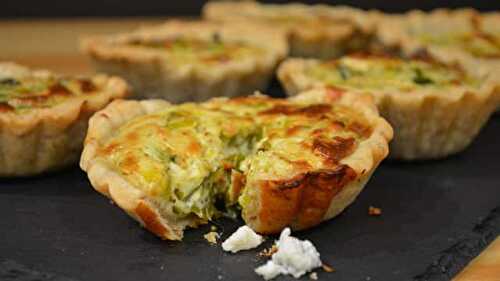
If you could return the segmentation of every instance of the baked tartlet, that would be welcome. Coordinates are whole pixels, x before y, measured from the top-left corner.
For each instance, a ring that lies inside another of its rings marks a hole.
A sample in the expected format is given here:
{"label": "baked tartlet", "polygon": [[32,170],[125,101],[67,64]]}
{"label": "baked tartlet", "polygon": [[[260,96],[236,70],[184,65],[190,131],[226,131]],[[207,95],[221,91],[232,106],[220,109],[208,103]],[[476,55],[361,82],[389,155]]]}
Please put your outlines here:
{"label": "baked tartlet", "polygon": [[0,63],[0,176],[23,176],[32,175],[60,168],[78,162],[90,115],[101,109],[113,99],[125,97],[127,91],[127,84],[119,78],[99,75],[90,78],[58,76],[47,71],[34,71],[13,63]]}
{"label": "baked tartlet", "polygon": [[375,12],[368,12],[345,6],[309,5],[296,3],[290,4],[262,4],[252,1],[216,2],[214,1],[206,4],[203,9],[203,14],[205,18],[216,21],[235,22],[245,22],[258,23],[274,29],[278,32],[284,32],[288,39],[291,56],[322,58],[333,58],[351,52],[364,50],[371,40],[374,30]]}
{"label": "baked tartlet", "polygon": [[121,76],[130,83],[136,96],[151,98],[165,98],[171,102],[198,101],[217,96],[236,96],[256,90],[265,90],[277,65],[287,53],[287,46],[284,37],[261,26],[243,25],[236,24],[226,25],[211,22],[170,20],[159,26],[143,28],[131,33],[83,39],[82,49],[92,58],[96,68],[100,71]]}
{"label": "baked tartlet", "polygon": [[439,158],[461,151],[469,145],[499,103],[500,96],[498,83],[494,78],[475,75],[466,71],[458,65],[448,65],[429,58],[399,58],[375,55],[349,55],[336,60],[325,61],[300,59],[291,59],[284,62],[278,70],[278,77],[289,95],[294,95],[310,88],[324,86],[337,93],[369,93],[374,97],[381,114],[393,126],[395,134],[390,149],[390,158],[407,159],[405,160]]}
{"label": "baked tartlet", "polygon": [[469,9],[461,9],[455,10],[439,9],[429,13],[414,11],[398,16],[387,16],[380,20],[377,36],[381,44],[389,48],[397,48],[407,55],[423,50],[442,61],[451,63],[458,62],[472,70],[484,73],[500,71],[500,13],[486,13],[482,14],[475,10]]}
{"label": "baked tartlet", "polygon": [[275,99],[261,95],[229,99],[219,98],[200,103],[173,105],[161,100],[127,101],[115,101],[91,118],[80,165],[87,173],[91,183],[96,190],[113,200],[120,207],[149,230],[164,239],[181,240],[186,227],[195,227],[224,214],[233,214],[241,208],[243,218],[250,227],[261,233],[276,233],[288,226],[298,230],[311,227],[338,214],[351,203],[362,189],[380,162],[388,154],[388,142],[392,137],[392,129],[386,121],[380,117],[371,97],[367,95],[339,94],[319,88],[290,99]]}

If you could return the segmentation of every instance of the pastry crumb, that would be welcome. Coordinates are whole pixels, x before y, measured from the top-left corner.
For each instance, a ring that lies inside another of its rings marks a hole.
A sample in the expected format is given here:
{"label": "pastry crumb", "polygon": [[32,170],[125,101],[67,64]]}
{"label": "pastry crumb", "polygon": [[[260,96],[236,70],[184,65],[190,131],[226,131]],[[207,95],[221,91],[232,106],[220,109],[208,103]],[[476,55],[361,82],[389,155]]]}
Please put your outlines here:
{"label": "pastry crumb", "polygon": [[335,269],[332,267],[324,263],[322,265],[322,269],[326,272],[335,272]]}
{"label": "pastry crumb", "polygon": [[210,228],[211,231],[217,231],[217,227],[214,225],[213,224]]}
{"label": "pastry crumb", "polygon": [[220,236],[217,232],[213,231],[209,232],[204,235],[205,240],[212,244],[217,244],[217,240]]}
{"label": "pastry crumb", "polygon": [[313,280],[318,280],[318,276],[316,272],[312,272],[309,276],[310,279]]}
{"label": "pastry crumb", "polygon": [[275,244],[270,247],[270,248],[262,250],[258,255],[262,257],[270,257],[275,253],[276,253],[278,249],[276,245],[277,244]]}
{"label": "pastry crumb", "polygon": [[373,206],[369,206],[368,213],[371,216],[379,216],[382,214],[382,210],[383,209],[379,208]]}

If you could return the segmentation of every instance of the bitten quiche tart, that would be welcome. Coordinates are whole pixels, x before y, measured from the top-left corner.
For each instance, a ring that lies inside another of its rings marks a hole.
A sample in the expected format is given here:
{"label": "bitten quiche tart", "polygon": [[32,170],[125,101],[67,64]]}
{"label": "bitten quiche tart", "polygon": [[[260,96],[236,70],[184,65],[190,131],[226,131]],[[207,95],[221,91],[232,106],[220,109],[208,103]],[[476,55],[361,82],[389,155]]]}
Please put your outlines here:
{"label": "bitten quiche tart", "polygon": [[258,90],[264,90],[272,76],[277,64],[287,55],[287,45],[283,36],[274,33],[261,26],[255,27],[249,24],[241,25],[236,24],[226,25],[202,21],[189,21],[171,20],[161,25],[141,29],[131,33],[84,39],[82,45],[84,52],[90,55],[97,69],[103,72],[118,75],[126,79],[131,85],[137,97],[164,98],[172,102],[191,101],[199,101],[216,96],[235,96]]}
{"label": "bitten quiche tart", "polygon": [[499,85],[494,79],[469,73],[459,66],[440,63],[430,58],[399,58],[376,55],[350,55],[334,60],[325,61],[298,59],[291,59],[284,62],[278,70],[278,77],[289,95],[294,95],[310,88],[324,86],[339,93],[368,93],[374,96],[382,116],[386,118],[393,127],[395,134],[390,150],[390,157],[409,160],[420,159],[441,158],[460,151],[469,145],[499,103]]}
{"label": "bitten quiche tart", "polygon": [[173,105],[161,100],[129,101],[115,101],[91,118],[80,165],[87,173],[91,183],[96,190],[115,201],[117,205],[152,232],[164,239],[181,240],[186,227],[196,227],[225,213],[230,214],[241,209],[243,218],[250,227],[261,233],[277,233],[287,226],[298,229],[311,227],[338,214],[351,203],[362,189],[380,162],[388,154],[388,142],[392,137],[392,129],[386,121],[380,117],[371,96],[342,94],[318,88],[289,100],[272,98],[262,95],[234,98],[218,98],[202,103],[189,103]]}
{"label": "bitten quiche tart", "polygon": [[370,41],[374,32],[375,12],[365,12],[354,8],[343,6],[309,5],[296,3],[290,4],[262,4],[252,1],[213,1],[207,3],[202,10],[205,18],[216,21],[235,22],[241,21],[246,22],[259,23],[285,33],[287,36],[291,55],[300,57],[333,58],[350,52],[363,50]]}
{"label": "bitten quiche tart", "polygon": [[89,117],[96,111],[101,109],[113,99],[125,97],[128,89],[126,83],[119,78],[100,75],[89,78],[59,76],[46,71],[33,71],[25,67],[12,63],[2,62],[0,66],[0,176],[23,176],[32,175],[66,166],[77,162],[80,155]]}

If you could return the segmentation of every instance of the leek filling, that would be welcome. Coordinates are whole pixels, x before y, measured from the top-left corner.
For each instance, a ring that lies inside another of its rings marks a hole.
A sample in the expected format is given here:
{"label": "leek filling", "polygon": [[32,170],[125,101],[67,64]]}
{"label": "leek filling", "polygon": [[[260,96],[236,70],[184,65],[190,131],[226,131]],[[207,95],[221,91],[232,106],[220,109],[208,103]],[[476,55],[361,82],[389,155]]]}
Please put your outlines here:
{"label": "leek filling", "polygon": [[253,54],[258,54],[262,53],[261,48],[239,41],[223,41],[222,37],[219,33],[215,32],[208,40],[191,38],[179,37],[166,39],[150,40],[134,40],[128,43],[128,45],[167,51],[167,53],[172,60],[179,62],[190,62],[197,61],[205,63],[221,63],[233,60],[241,59]]}
{"label": "leek filling", "polygon": [[[84,89],[81,83],[85,83],[93,90],[94,86],[89,80],[68,79],[64,78],[58,79],[54,77],[41,78],[29,77],[23,77],[21,78],[8,78],[0,79],[0,103],[5,103],[12,107],[17,112],[22,112],[33,108],[34,107],[48,107],[53,106],[64,100],[64,94],[79,95],[89,90],[90,89]],[[52,92],[56,87],[58,91],[65,91],[61,96],[52,95]]]}
{"label": "leek filling", "polygon": [[[327,118],[312,121],[305,116],[281,116],[270,118],[257,114],[262,111],[273,107],[273,103],[263,98],[261,102],[240,103],[223,100],[219,103],[185,104],[170,107],[160,112],[139,117],[132,119],[115,132],[114,136],[103,146],[103,152],[112,165],[135,186],[162,202],[170,202],[172,217],[177,219],[190,218],[194,215],[204,221],[223,215],[234,216],[237,212],[240,205],[249,204],[249,193],[244,188],[242,193],[238,192],[236,199],[232,199],[233,186],[246,184],[232,182],[232,175],[236,173],[244,175],[247,180],[257,174],[286,178],[294,171],[290,161],[306,161],[313,167],[321,167],[322,160],[314,156],[312,152],[304,148],[303,143],[323,129],[327,137],[337,136],[354,138],[358,141],[364,137],[352,131],[341,129],[336,131],[330,129],[332,120]],[[336,123],[348,124],[353,116],[350,110],[340,107],[331,113]],[[287,130],[297,124],[301,125],[293,137],[287,135]]]}
{"label": "leek filling", "polygon": [[410,91],[421,88],[428,88],[432,87],[437,88],[452,87],[458,85],[468,85],[474,87],[478,86],[479,82],[475,79],[467,76],[461,69],[435,63],[416,60],[405,60],[393,58],[369,58],[345,57],[335,61],[322,63],[313,66],[306,69],[306,75],[323,82],[329,85],[334,86],[357,89]]}

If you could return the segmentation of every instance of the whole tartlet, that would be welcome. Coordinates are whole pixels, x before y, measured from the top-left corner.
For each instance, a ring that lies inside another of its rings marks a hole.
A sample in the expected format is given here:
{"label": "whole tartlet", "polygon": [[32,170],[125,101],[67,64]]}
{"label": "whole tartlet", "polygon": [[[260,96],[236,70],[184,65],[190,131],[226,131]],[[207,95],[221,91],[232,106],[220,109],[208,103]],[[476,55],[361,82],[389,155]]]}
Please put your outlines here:
{"label": "whole tartlet", "polygon": [[135,96],[149,98],[164,98],[172,102],[191,101],[199,101],[218,96],[236,96],[256,90],[265,90],[277,65],[287,55],[287,47],[284,37],[260,26],[232,24],[226,25],[205,21],[191,21],[171,20],[161,25],[139,29],[130,33],[84,39],[82,45],[84,52],[90,56],[99,71],[118,75],[126,79],[132,85]]}
{"label": "whole tartlet", "polygon": [[379,164],[388,155],[388,143],[392,137],[392,129],[386,121],[380,117],[371,97],[366,95],[332,93],[323,89],[309,91],[291,99],[275,99],[262,95],[234,98],[219,98],[200,103],[173,105],[161,100],[129,101],[116,101],[92,117],[80,164],[96,190],[110,198],[120,207],[149,230],[163,239],[180,240],[186,227],[195,227],[223,214],[234,215],[240,210],[246,223],[259,233],[277,233],[287,226],[297,229],[309,228],[337,215],[355,199]]}
{"label": "whole tartlet", "polygon": [[494,77],[478,75],[467,71],[458,65],[450,65],[439,62],[429,57],[423,58],[400,58],[377,55],[351,55],[334,60],[326,61],[298,59],[291,59],[284,62],[278,70],[278,77],[289,95],[295,95],[305,90],[315,87],[325,87],[335,93],[368,93],[374,96],[382,116],[386,118],[393,127],[395,134],[390,149],[390,157],[405,160],[441,158],[463,150],[471,143],[500,101],[499,83]]}
{"label": "whole tartlet", "polygon": [[309,5],[296,3],[288,4],[263,4],[252,1],[236,1],[232,2],[226,1],[214,1],[206,4],[203,9],[203,14],[205,18],[216,21],[229,22],[246,22],[259,23],[276,31],[285,33],[287,37],[291,56],[320,58],[324,59],[337,57],[350,52],[364,50],[371,40],[374,33],[375,21],[378,17],[376,12],[369,12],[345,6]]}
{"label": "whole tartlet", "polygon": [[113,99],[124,97],[128,91],[127,84],[119,78],[100,75],[88,78],[59,76],[46,71],[32,71],[25,67],[12,63],[0,63],[0,176],[28,176],[60,168],[77,162],[80,155],[89,117],[95,112],[101,109]]}

